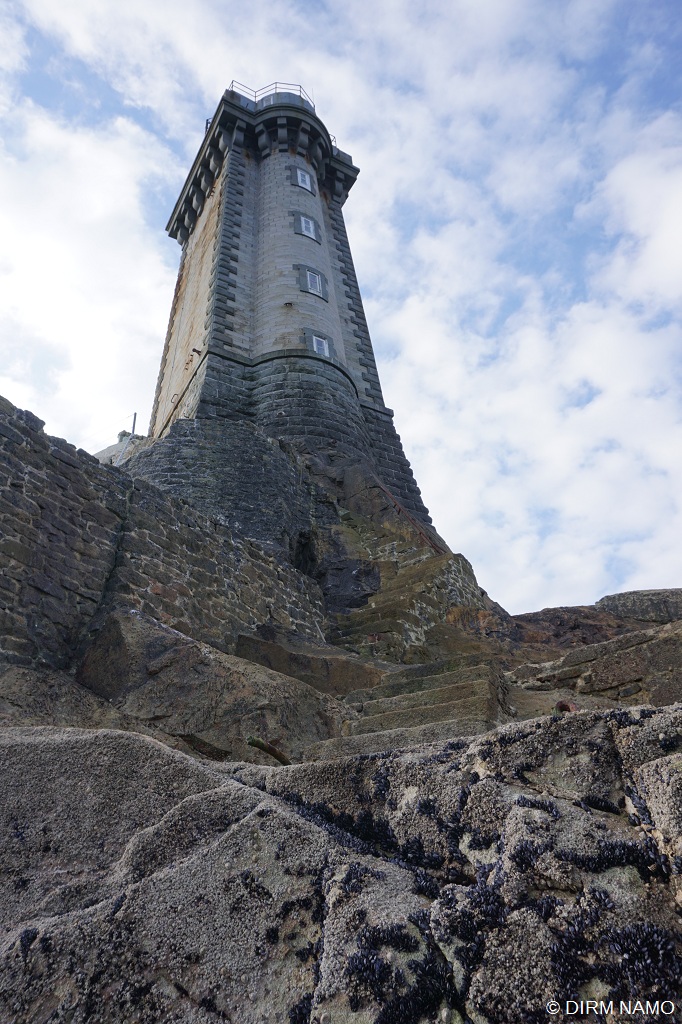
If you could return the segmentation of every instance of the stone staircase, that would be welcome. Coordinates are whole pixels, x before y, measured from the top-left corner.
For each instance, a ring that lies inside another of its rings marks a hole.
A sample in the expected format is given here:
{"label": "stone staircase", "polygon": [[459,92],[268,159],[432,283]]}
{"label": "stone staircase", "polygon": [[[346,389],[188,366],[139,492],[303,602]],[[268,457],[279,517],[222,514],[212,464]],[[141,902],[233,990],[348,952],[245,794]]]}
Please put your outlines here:
{"label": "stone staircase", "polygon": [[434,550],[424,539],[423,535],[417,534],[409,523],[402,520],[383,523],[355,514],[344,508],[338,508],[339,520],[347,527],[353,530],[365,548],[369,557],[382,565],[385,571],[392,563],[396,573],[401,566],[420,563],[433,557]]}
{"label": "stone staircase", "polygon": [[504,687],[500,670],[493,665],[474,656],[465,656],[459,659],[425,665],[408,666],[388,673],[379,685],[348,692],[343,699],[349,708],[349,717],[342,725],[342,736],[315,743],[304,749],[304,760],[326,760],[354,754],[369,753],[446,740],[450,738],[481,733],[510,718],[504,697]]}
{"label": "stone staircase", "polygon": [[481,733],[509,720],[513,715],[507,700],[507,687],[499,659],[479,653],[455,653],[442,660],[409,665],[396,664],[373,657],[365,658],[331,645],[316,645],[272,632],[267,638],[250,635],[239,636],[236,655],[303,681],[315,689],[336,698],[340,706],[340,726],[336,727],[337,735],[325,740],[317,740],[302,747],[298,756],[303,761],[332,759],[360,753],[372,753]]}

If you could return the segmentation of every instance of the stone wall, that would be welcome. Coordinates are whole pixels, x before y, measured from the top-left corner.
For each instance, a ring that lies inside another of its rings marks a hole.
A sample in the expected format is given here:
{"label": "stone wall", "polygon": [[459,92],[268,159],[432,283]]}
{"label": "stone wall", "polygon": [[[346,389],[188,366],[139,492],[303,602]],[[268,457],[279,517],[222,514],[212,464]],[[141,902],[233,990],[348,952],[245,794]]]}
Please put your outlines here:
{"label": "stone wall", "polygon": [[251,419],[271,437],[300,442],[310,451],[332,447],[347,453],[371,459],[371,441],[354,385],[345,371],[326,358],[310,353],[282,350],[256,360],[232,355],[226,357],[213,352],[209,356],[196,415],[198,419]]}
{"label": "stone wall", "polygon": [[116,550],[127,513],[130,483],[120,472],[101,466],[84,452],[78,452],[64,441],[44,435],[41,421],[30,413],[17,411],[3,399],[0,411],[0,654],[22,664],[40,660],[58,667],[65,665],[78,637],[97,610],[114,567]]}
{"label": "stone wall", "polygon": [[228,526],[142,480],[135,480],[131,495],[130,515],[117,552],[117,565],[110,584],[109,603],[136,608],[180,632],[228,652],[233,651],[237,633],[271,622],[295,630],[311,638],[321,639],[324,616],[321,591],[310,579],[268,554],[257,543],[234,535]]}
{"label": "stone wall", "polygon": [[247,357],[210,351],[207,357],[205,373],[201,379],[197,378],[196,400],[195,405],[197,418],[250,419],[253,414],[253,385],[251,367],[251,360]]}
{"label": "stone wall", "polygon": [[333,449],[358,458],[371,458],[371,444],[358,401],[355,386],[344,371],[331,364],[330,360],[310,354],[302,357],[282,353],[283,358],[271,359],[256,365],[254,391],[256,410],[256,420],[268,434],[288,440],[302,442],[309,451]]}
{"label": "stone wall", "polygon": [[283,351],[263,360],[251,360],[237,355],[223,356],[213,352],[209,354],[205,374],[199,381],[201,394],[196,413],[198,419],[254,420],[269,436],[302,443],[310,451],[334,449],[369,461],[387,487],[407,510],[422,523],[432,523],[394,425],[392,412],[384,407],[373,407],[368,403],[360,404],[353,384],[344,371],[329,360],[311,353],[297,354]]}
{"label": "stone wall", "polygon": [[128,461],[125,468],[135,478],[142,477],[210,515],[218,516],[237,532],[276,548],[287,559],[295,555],[296,538],[311,530],[312,523],[337,522],[337,516],[330,499],[321,493],[294,455],[252,423],[244,420],[198,419],[175,421],[168,436],[140,452]]}
{"label": "stone wall", "polygon": [[43,433],[41,420],[0,401],[0,657],[21,664],[41,663],[57,667],[68,667],[81,640],[102,611],[121,606],[136,608],[185,634],[231,652],[236,634],[272,621],[319,639],[324,616],[320,590],[309,578],[272,558],[258,544],[235,537],[226,525],[143,480],[135,480],[118,469],[102,465],[86,453]]}
{"label": "stone wall", "polygon": [[399,435],[396,431],[391,410],[369,407],[363,404],[363,414],[371,438],[373,455],[378,474],[388,488],[407,510],[418,520],[423,523],[431,524],[432,520],[423,501],[409,462],[404,453]]}

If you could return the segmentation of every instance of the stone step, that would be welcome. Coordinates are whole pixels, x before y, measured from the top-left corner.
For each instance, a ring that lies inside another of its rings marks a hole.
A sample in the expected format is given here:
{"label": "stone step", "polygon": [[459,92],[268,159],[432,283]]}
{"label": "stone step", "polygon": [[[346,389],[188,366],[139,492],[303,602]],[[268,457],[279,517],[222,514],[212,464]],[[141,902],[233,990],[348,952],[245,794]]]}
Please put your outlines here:
{"label": "stone step", "polygon": [[390,677],[392,681],[400,681],[441,674],[447,672],[482,664],[492,663],[491,659],[486,659],[476,654],[458,654],[451,654],[446,658],[432,661],[405,665],[392,671]]}
{"label": "stone step", "polygon": [[414,727],[438,722],[465,719],[472,719],[488,721],[495,717],[496,697],[487,686],[484,692],[460,699],[440,704],[429,704],[381,713],[373,716],[362,717],[344,724],[349,730],[350,735],[381,732]]}
{"label": "stone step", "polygon": [[362,754],[367,754],[418,746],[433,743],[441,743],[449,739],[477,735],[490,730],[495,724],[484,718],[475,718],[471,717],[431,723],[407,728],[394,729],[381,732],[339,737],[313,744],[303,750],[302,759],[306,761],[332,760]]}
{"label": "stone step", "polygon": [[[390,712],[447,703],[464,699],[480,694],[490,694],[492,685],[490,678],[478,678],[473,680],[459,681],[446,686],[438,686],[431,688],[422,688],[415,691],[398,693],[398,695],[382,697],[375,699],[365,700],[359,710],[364,717],[369,717]],[[443,677],[434,677],[437,681]]]}
{"label": "stone step", "polygon": [[[487,665],[481,663],[448,671],[437,674],[406,676],[401,673],[392,673],[374,687],[366,687],[348,692],[344,698],[345,703],[360,703],[414,693],[421,693],[454,685],[465,684],[471,685],[483,679],[491,679],[491,671]],[[496,673],[492,678],[497,678]]]}
{"label": "stone step", "polygon": [[377,659],[369,662],[329,645],[316,645],[310,642],[296,644],[279,639],[267,639],[251,634],[239,634],[235,652],[237,656],[298,679],[320,691],[342,698],[350,690],[356,690],[360,684],[368,691],[383,680],[393,667],[389,663],[384,664]]}
{"label": "stone step", "polygon": [[399,606],[395,600],[384,604],[380,607],[375,606],[371,608],[367,606],[354,613],[352,619],[347,619],[342,616],[337,616],[337,624],[335,628],[335,635],[345,641],[351,641],[355,638],[365,638],[368,634],[401,633],[406,624],[418,627],[421,621],[419,616],[414,610],[412,606],[414,602],[406,602]]}
{"label": "stone step", "polygon": [[427,590],[422,590],[421,585],[417,585],[415,576],[415,585],[411,587],[409,582],[402,580],[389,580],[381,591],[371,596],[366,604],[350,612],[347,617],[350,625],[368,618],[380,617],[386,608],[407,607],[419,596],[420,603],[435,607],[439,605],[438,598]]}

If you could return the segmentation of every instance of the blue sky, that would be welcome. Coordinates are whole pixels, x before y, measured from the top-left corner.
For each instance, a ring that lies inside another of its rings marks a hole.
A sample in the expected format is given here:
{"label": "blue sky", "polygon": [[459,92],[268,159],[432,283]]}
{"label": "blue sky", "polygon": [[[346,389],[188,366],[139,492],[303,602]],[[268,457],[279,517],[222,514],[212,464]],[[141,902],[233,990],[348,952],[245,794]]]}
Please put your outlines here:
{"label": "blue sky", "polygon": [[452,547],[467,555],[487,592],[514,613],[552,605],[589,603],[614,590],[682,586],[682,244],[682,30],[678,4],[659,0],[450,0],[313,3],[276,0],[243,4],[197,0],[9,1],[0,16],[0,231],[0,394],[45,418],[47,430],[95,452],[133,422],[147,424],[180,251],[165,235],[165,223],[209,117],[232,78],[257,89],[275,80],[297,82],[314,95],[319,115],[362,170],[345,209],[349,233],[386,397],[435,523]]}

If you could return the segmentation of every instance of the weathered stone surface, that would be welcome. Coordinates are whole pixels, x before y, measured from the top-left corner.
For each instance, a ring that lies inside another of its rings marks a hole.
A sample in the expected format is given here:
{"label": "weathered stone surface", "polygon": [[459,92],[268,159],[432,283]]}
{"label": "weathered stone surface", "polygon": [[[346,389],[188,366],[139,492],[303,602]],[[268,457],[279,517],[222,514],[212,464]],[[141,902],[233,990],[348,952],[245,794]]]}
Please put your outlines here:
{"label": "weathered stone surface", "polygon": [[351,707],[301,681],[194,641],[132,610],[111,614],[93,638],[78,667],[77,678],[84,687],[108,701],[126,717],[156,730],[156,735],[177,738],[198,754],[217,760],[240,760],[272,763],[270,757],[247,743],[250,735],[271,744],[291,760],[298,760],[307,745],[341,734],[343,725],[358,716]]}
{"label": "weathered stone surface", "polygon": [[508,680],[527,689],[550,690],[560,687],[569,687],[579,694],[603,693],[620,702],[641,704],[646,701],[656,705],[670,704],[682,699],[682,623],[674,622],[666,625],[630,633],[604,643],[574,648],[557,661],[519,666],[508,674]]}
{"label": "weathered stone surface", "polygon": [[473,580],[471,566],[462,555],[447,553],[438,555],[432,554],[408,560],[381,563],[382,589],[363,607],[335,617],[336,627],[332,635],[333,642],[345,646],[358,653],[398,661],[411,659],[411,652],[416,652],[419,661],[429,630],[436,624],[445,623],[452,608],[465,606],[475,611],[493,603]]}
{"label": "weathered stone surface", "polygon": [[590,645],[609,640],[644,626],[644,620],[632,614],[633,608],[624,608],[621,615],[614,610],[603,606],[598,602],[595,606],[561,607],[544,609],[540,611],[512,616],[507,626],[497,627],[500,635],[508,635],[513,642],[520,645],[545,645],[561,649],[568,647]]}
{"label": "weathered stone surface", "polygon": [[[649,808],[653,823],[668,854],[673,859],[682,857],[682,754],[675,753],[645,764],[638,768],[635,776]],[[679,732],[668,727],[659,741],[661,748],[682,746]],[[682,905],[682,880],[678,877],[675,881]]]}
{"label": "weathered stone surface", "polygon": [[0,665],[0,728],[10,726],[59,726],[98,729],[115,729],[142,733],[189,753],[192,749],[181,740],[145,724],[138,719],[120,711],[108,701],[81,685],[68,673],[56,670],[36,669],[10,665]]}
{"label": "weathered stone surface", "polygon": [[238,635],[235,651],[236,655],[304,681],[319,691],[337,696],[344,696],[363,687],[371,689],[381,683],[395,666],[378,662],[370,663],[356,656],[350,655],[332,646],[317,645],[280,636],[274,640],[275,632],[264,630],[273,639],[251,634]]}
{"label": "weathered stone surface", "polygon": [[9,728],[0,733],[1,766],[9,797],[0,808],[7,840],[1,858],[0,1018],[18,1024],[65,1018],[76,1024],[118,1024],[123,1020],[192,1022],[382,1024],[436,1020],[482,1024],[544,1021],[549,998],[671,999],[682,998],[682,948],[679,924],[679,750],[682,746],[682,706],[673,708],[582,714],[511,725],[484,736],[377,756],[287,767],[203,764],[141,736],[108,731]]}
{"label": "weathered stone surface", "polygon": [[658,623],[667,623],[682,619],[682,589],[661,589],[657,590],[630,591],[604,597],[596,602],[595,609],[609,612],[621,618],[629,618]]}

